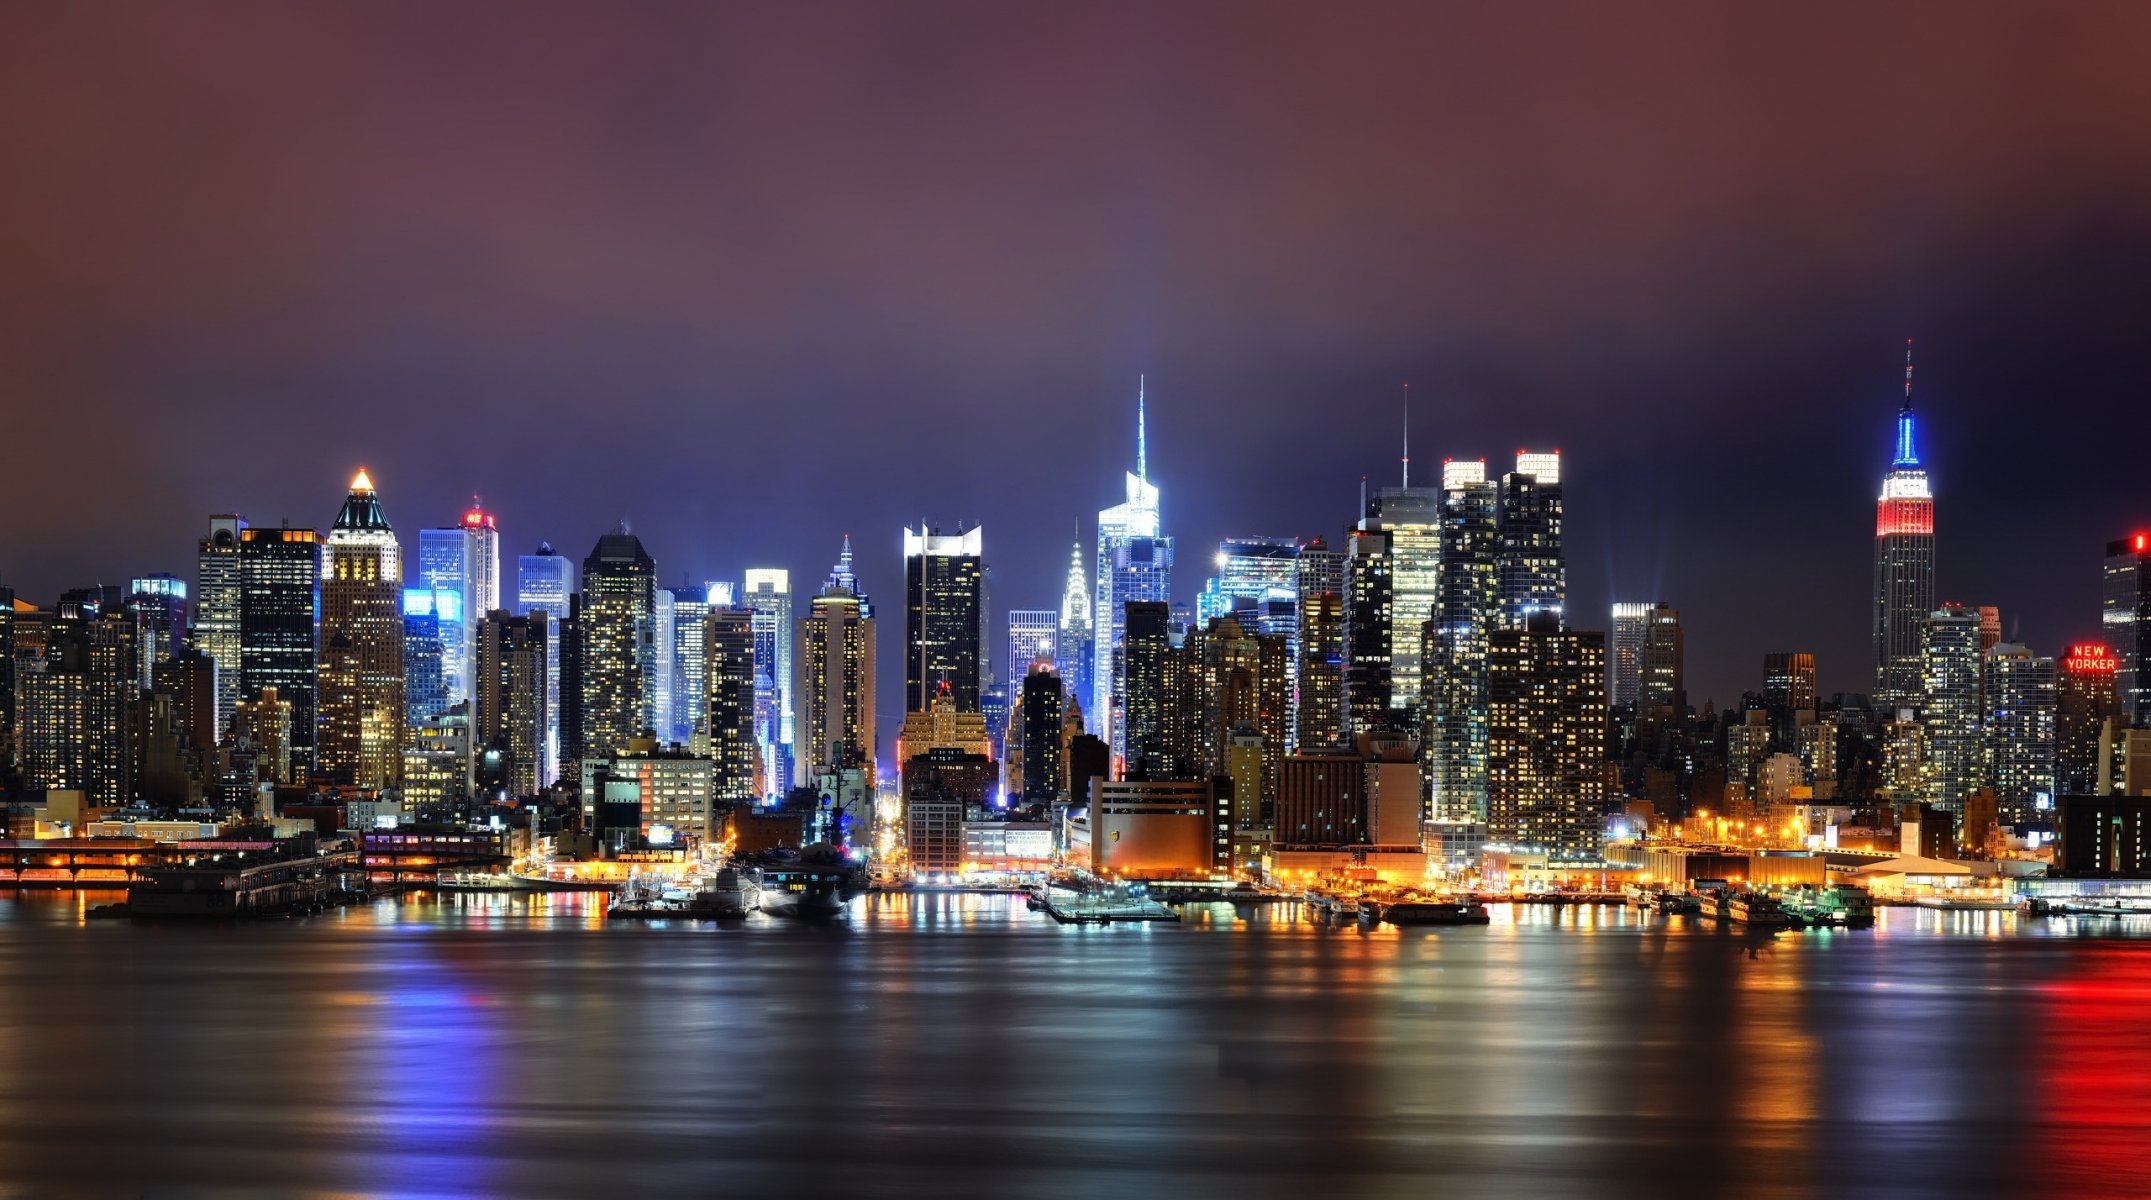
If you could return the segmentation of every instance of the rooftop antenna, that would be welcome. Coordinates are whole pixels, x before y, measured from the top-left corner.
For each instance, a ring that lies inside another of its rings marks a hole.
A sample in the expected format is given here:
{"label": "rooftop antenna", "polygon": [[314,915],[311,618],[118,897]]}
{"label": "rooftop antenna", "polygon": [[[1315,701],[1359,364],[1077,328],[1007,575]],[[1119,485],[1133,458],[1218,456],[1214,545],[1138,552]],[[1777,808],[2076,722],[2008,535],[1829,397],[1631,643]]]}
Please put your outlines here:
{"label": "rooftop antenna", "polygon": [[1407,381],[1403,386],[1403,446],[1402,469],[1402,488],[1409,490],[1409,478],[1409,384]]}
{"label": "rooftop antenna", "polygon": [[1904,397],[1901,411],[1909,413],[1912,409],[1913,361],[1912,357],[1913,339],[1907,337],[1906,342],[1906,356],[1904,378]]}

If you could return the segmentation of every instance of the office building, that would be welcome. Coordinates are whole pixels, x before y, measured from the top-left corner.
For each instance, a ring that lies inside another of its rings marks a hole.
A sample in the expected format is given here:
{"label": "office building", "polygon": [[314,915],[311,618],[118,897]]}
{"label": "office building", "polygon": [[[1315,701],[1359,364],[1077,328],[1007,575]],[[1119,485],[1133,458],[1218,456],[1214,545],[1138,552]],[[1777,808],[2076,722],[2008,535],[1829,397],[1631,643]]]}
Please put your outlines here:
{"label": "office building", "polygon": [[723,806],[719,801],[716,765],[711,759],[656,745],[651,739],[640,739],[619,755],[584,760],[579,777],[586,781],[584,800],[586,827],[592,829],[602,845],[614,850],[634,848],[646,841],[654,845],[669,845],[688,837],[704,841],[718,840]]}
{"label": "office building", "polygon": [[2105,642],[2112,648],[2116,663],[2115,687],[2125,723],[2137,727],[2151,726],[2151,534],[2139,532],[2129,538],[2107,543],[2102,585],[2102,631]]}
{"label": "office building", "polygon": [[714,763],[714,796],[722,804],[752,804],[764,795],[763,758],[757,739],[758,654],[755,610],[739,607],[711,607],[706,618],[704,635],[706,716],[705,725],[709,756]]}
{"label": "office building", "polygon": [[295,784],[305,782],[295,772],[292,744],[294,733],[294,706],[280,695],[277,687],[270,685],[261,689],[254,698],[239,701],[234,707],[233,744],[252,753],[258,781],[275,784]]}
{"label": "office building", "polygon": [[1086,579],[1080,539],[1072,546],[1070,568],[1064,587],[1057,635],[1055,668],[1064,685],[1065,706],[1077,711],[1092,701],[1094,694],[1091,684],[1094,672],[1093,611]]}
{"label": "office building", "polygon": [[1426,674],[1422,689],[1427,716],[1422,733],[1431,814],[1438,820],[1482,827],[1487,818],[1487,674],[1491,632],[1501,623],[1499,493],[1482,460],[1450,460],[1443,464],[1442,576],[1438,610],[1424,632],[1427,644],[1421,661]]}
{"label": "office building", "polygon": [[1045,804],[1054,802],[1065,788],[1063,682],[1048,663],[1035,663],[1023,679],[1020,704],[1021,796],[1025,803]]}
{"label": "office building", "polygon": [[1766,707],[1774,712],[1787,713],[1817,709],[1816,659],[1811,652],[1776,652],[1765,655],[1763,696]]}
{"label": "office building", "polygon": [[2042,817],[2050,811],[2056,785],[2057,679],[2055,659],[2036,655],[2019,643],[1998,643],[1983,654],[1984,731],[1986,740],[1987,779],[1994,792],[2001,823],[2013,826]]}
{"label": "office building", "polygon": [[541,611],[548,619],[546,706],[547,726],[539,773],[540,786],[547,786],[558,778],[562,759],[561,716],[562,630],[575,586],[573,562],[543,541],[534,554],[518,556],[515,614],[524,617]]}
{"label": "office building", "polygon": [[540,776],[548,727],[546,704],[550,621],[542,609],[519,617],[497,608],[480,623],[477,650],[477,701],[472,711],[473,736],[481,777],[493,782],[511,798],[533,796],[547,781]]}
{"label": "office building", "polygon": [[220,739],[230,727],[234,708],[241,695],[240,615],[242,606],[243,584],[239,559],[241,532],[247,527],[244,519],[234,514],[221,514],[210,517],[210,533],[199,542],[193,621],[195,644],[216,663],[216,726]]}
{"label": "office building", "polygon": [[402,614],[405,673],[406,730],[412,729],[438,718],[449,706],[446,678],[443,668],[445,645],[434,606],[435,594],[431,588],[404,588]]}
{"label": "office building", "polygon": [[907,527],[902,538],[906,575],[905,696],[906,712],[923,711],[945,684],[960,712],[980,711],[982,685],[982,526],[949,535],[923,527],[915,532]]}
{"label": "office building", "polygon": [[1656,720],[1672,720],[1681,715],[1686,705],[1683,633],[1678,610],[1665,602],[1653,604],[1647,621],[1642,649],[1637,701],[1639,715]]}
{"label": "office building", "polygon": [[1089,716],[1094,730],[1101,731],[1116,760],[1126,758],[1125,736],[1112,701],[1126,690],[1114,674],[1116,662],[1121,661],[1128,603],[1169,602],[1174,554],[1174,539],[1161,535],[1160,490],[1147,479],[1146,391],[1139,380],[1136,470],[1125,474],[1125,502],[1100,511],[1098,522],[1092,628],[1093,650]]}
{"label": "office building", "polygon": [[1344,555],[1317,537],[1301,548],[1297,561],[1296,609],[1299,625],[1297,670],[1291,748],[1324,747],[1340,744],[1344,737],[1343,696],[1344,662]]}
{"label": "office building", "polygon": [[320,610],[321,542],[316,530],[281,527],[248,527],[241,530],[239,556],[242,584],[240,620],[241,698],[259,698],[265,688],[275,688],[281,701],[290,707],[289,781],[304,782],[313,771],[316,716],[316,633]]}
{"label": "office building", "polygon": [[[451,702],[470,702],[474,695],[474,664],[477,626],[485,614],[502,607],[498,537],[495,517],[474,500],[455,527],[420,530],[418,583],[436,592],[434,611],[439,619],[445,650],[443,671]],[[454,598],[445,603],[439,597],[445,592]]]}
{"label": "office building", "polygon": [[622,753],[630,741],[652,726],[651,696],[646,682],[655,665],[654,644],[655,564],[641,542],[622,525],[599,539],[583,563],[579,610],[574,613],[579,635],[581,758],[606,758]]}
{"label": "office building", "polygon": [[1343,681],[1343,705],[1346,738],[1389,729],[1391,721],[1392,671],[1391,658],[1393,588],[1388,534],[1377,530],[1359,529],[1348,531],[1345,550],[1344,615],[1345,667]]}
{"label": "office building", "polygon": [[169,659],[184,647],[190,623],[189,596],[185,582],[169,574],[156,574],[132,579],[125,607],[136,623],[135,639],[138,663],[138,680],[141,687],[149,688],[155,665]]}
{"label": "office building", "polygon": [[1170,634],[1170,605],[1161,601],[1131,601],[1126,605],[1121,628],[1122,647],[1111,675],[1123,690],[1112,698],[1112,706],[1120,715],[1124,749],[1119,759],[1119,774],[1127,779],[1173,779],[1186,777],[1184,720],[1186,705],[1183,674],[1177,669]]}
{"label": "office building", "polygon": [[1386,538],[1390,599],[1389,645],[1391,728],[1416,731],[1424,711],[1420,700],[1424,679],[1425,626],[1436,617],[1441,597],[1441,552],[1444,494],[1439,488],[1411,487],[1407,486],[1376,489],[1360,527],[1381,532]]}
{"label": "office building", "polygon": [[318,742],[315,771],[333,782],[371,790],[394,785],[399,781],[407,717],[400,548],[367,472],[359,470],[323,546],[318,663]]}
{"label": "office building", "polygon": [[1610,705],[1617,710],[1635,711],[1640,683],[1643,647],[1649,616],[1656,605],[1636,602],[1618,602],[1612,605],[1609,650],[1608,692]]}
{"label": "office building", "polygon": [[1087,818],[1089,865],[1093,873],[1103,878],[1207,878],[1227,870],[1231,857],[1231,819],[1210,780],[1097,780]]}
{"label": "office building", "polygon": [[831,770],[872,765],[876,757],[876,629],[869,602],[834,573],[820,594],[810,600],[808,614],[799,624],[795,649],[799,668],[795,694],[799,706],[800,760],[805,770],[818,776]]}
{"label": "office building", "polygon": [[1008,655],[1006,671],[1014,690],[1018,693],[1033,664],[1043,661],[1050,666],[1061,661],[1058,647],[1061,612],[1053,610],[1025,610],[1011,609],[1008,614]]}
{"label": "office building", "polygon": [[2057,677],[2057,710],[2055,740],[2055,795],[2097,795],[2102,777],[2102,745],[2110,745],[2121,711],[2116,682],[2119,663],[2109,647],[2098,643],[2073,644],[2061,661]]}
{"label": "office building", "polygon": [[[1885,709],[1917,703],[1925,691],[1926,657],[1923,648],[1923,627],[1936,606],[1936,576],[1934,502],[1929,480],[1917,452],[1912,394],[1912,360],[1908,341],[1902,404],[1897,418],[1893,459],[1878,498],[1874,556],[1874,695],[1877,705]],[[1975,639],[1978,618],[1973,617]]]}
{"label": "office building", "polygon": [[[678,588],[659,588],[657,595],[659,609],[668,618],[660,622],[659,633],[661,637],[669,624],[669,695],[663,698],[670,711],[669,723],[659,730],[664,740],[684,746],[697,744],[706,717],[703,640],[706,633],[707,587],[699,585],[684,585]],[[661,667],[668,656],[660,654]]]}
{"label": "office building", "polygon": [[1557,859],[1594,860],[1599,854],[1606,795],[1605,635],[1563,629],[1557,616],[1540,609],[1519,629],[1496,630],[1490,638],[1488,680],[1489,710],[1488,837],[1513,846],[1541,847]]}
{"label": "office building", "polygon": [[1930,613],[1921,630],[1922,689],[1919,710],[1926,801],[1941,810],[1961,816],[1964,798],[1979,786],[1983,773],[1981,692],[1982,674],[1978,648],[1979,619],[1975,610],[1949,604]]}
{"label": "office building", "polygon": [[765,794],[780,794],[792,784],[792,762],[795,730],[792,598],[787,570],[776,568],[751,568],[746,571],[740,595],[741,605],[753,613],[755,665],[754,726]]}
{"label": "office building", "polygon": [[1564,614],[1566,583],[1563,537],[1563,500],[1560,452],[1518,451],[1515,470],[1501,477],[1496,565],[1503,623],[1507,628],[1523,628],[1533,616],[1543,613]]}

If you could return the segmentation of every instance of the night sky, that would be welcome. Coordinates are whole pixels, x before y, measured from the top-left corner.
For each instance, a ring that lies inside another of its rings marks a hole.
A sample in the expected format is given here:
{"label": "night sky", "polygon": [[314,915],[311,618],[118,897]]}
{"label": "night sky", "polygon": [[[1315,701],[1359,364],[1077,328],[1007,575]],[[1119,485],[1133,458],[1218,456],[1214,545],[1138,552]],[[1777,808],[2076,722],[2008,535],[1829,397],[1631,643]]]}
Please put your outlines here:
{"label": "night sky", "polygon": [[61,589],[163,569],[193,579],[193,546],[213,511],[327,527],[354,467],[367,465],[407,547],[481,493],[514,555],[546,539],[576,558],[625,516],[672,583],[782,564],[811,589],[850,530],[865,587],[884,607],[884,711],[899,678],[902,523],[983,520],[995,608],[1056,605],[1077,519],[1087,545],[1132,456],[1136,376],[1149,375],[1151,465],[1191,599],[1222,535],[1335,535],[1353,518],[1360,478],[1397,475],[1400,384],[1412,383],[1414,467],[1431,482],[1444,455],[1503,458],[1525,445],[1565,451],[1572,614],[1597,629],[1610,599],[1667,599],[1684,611],[1693,698],[1735,699],[1771,649],[1816,650],[1825,691],[1867,689],[1872,513],[1910,335],[1937,497],[1943,597],[2001,606],[2006,627],[2045,652],[2096,631],[2102,543],[2151,519],[2151,4],[1834,5],[906,4],[9,5],[0,11],[0,578],[42,604]]}

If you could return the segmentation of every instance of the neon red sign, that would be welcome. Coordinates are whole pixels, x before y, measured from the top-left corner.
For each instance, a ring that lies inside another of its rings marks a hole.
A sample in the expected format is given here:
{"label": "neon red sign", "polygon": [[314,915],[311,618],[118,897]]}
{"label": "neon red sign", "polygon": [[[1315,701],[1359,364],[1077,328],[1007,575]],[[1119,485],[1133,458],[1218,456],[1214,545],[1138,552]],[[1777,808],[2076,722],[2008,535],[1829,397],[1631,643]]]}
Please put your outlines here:
{"label": "neon red sign", "polygon": [[2093,643],[2071,645],[2064,660],[2064,668],[2073,673],[2103,674],[2117,672],[2118,662],[2108,645]]}

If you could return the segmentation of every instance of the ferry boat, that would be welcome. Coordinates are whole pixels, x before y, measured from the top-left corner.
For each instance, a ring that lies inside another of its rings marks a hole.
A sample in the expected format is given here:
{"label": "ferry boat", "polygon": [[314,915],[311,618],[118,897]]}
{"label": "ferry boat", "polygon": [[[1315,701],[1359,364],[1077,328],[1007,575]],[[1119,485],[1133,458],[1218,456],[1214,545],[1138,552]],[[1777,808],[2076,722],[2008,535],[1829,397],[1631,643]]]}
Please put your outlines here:
{"label": "ferry boat", "polygon": [[1761,893],[1744,892],[1733,895],[1725,901],[1723,916],[1732,922],[1758,928],[1784,927],[1792,923],[1792,919],[1775,898]]}
{"label": "ferry boat", "polygon": [[1384,909],[1381,916],[1383,922],[1398,926],[1449,925],[1485,925],[1491,922],[1486,906],[1473,900],[1412,900],[1391,904]]}

